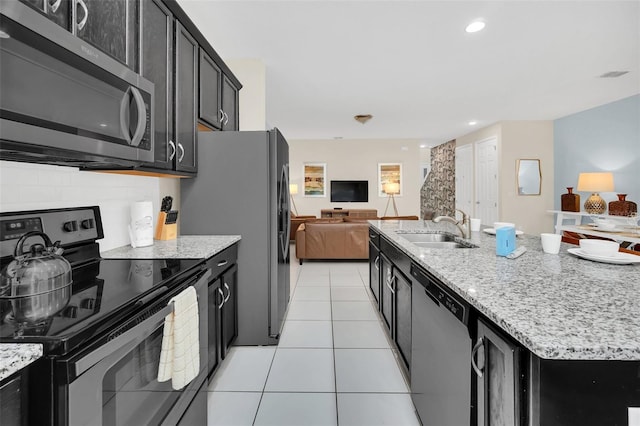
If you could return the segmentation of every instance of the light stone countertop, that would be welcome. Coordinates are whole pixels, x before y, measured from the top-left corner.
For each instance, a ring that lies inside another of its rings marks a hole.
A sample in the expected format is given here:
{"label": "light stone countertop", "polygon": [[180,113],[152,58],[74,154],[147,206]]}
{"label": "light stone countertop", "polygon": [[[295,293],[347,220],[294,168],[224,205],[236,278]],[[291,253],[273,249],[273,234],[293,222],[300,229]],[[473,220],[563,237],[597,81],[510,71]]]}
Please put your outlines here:
{"label": "light stone countertop", "polygon": [[426,249],[417,247],[399,236],[397,232],[423,232],[444,230],[460,235],[456,227],[448,223],[435,224],[430,221],[368,221],[373,227],[390,240],[414,261],[426,269],[533,353],[544,359],[585,360],[640,360],[640,264],[622,265],[600,263],[582,259],[568,253],[567,249],[577,246],[562,243],[559,255],[544,254],[539,236],[523,235],[517,237],[517,245],[526,247],[528,252],[513,260],[495,255],[495,236],[481,232],[473,232],[469,241],[480,247],[467,249]]}
{"label": "light stone countertop", "polygon": [[41,344],[23,343],[19,343],[15,344],[11,343],[0,343],[0,381],[19,371],[38,359],[43,355],[43,347]]}
{"label": "light stone countertop", "polygon": [[145,247],[134,248],[129,245],[106,251],[101,253],[101,257],[108,259],[208,259],[241,240],[240,235],[182,235],[173,240],[155,240],[153,245]]}

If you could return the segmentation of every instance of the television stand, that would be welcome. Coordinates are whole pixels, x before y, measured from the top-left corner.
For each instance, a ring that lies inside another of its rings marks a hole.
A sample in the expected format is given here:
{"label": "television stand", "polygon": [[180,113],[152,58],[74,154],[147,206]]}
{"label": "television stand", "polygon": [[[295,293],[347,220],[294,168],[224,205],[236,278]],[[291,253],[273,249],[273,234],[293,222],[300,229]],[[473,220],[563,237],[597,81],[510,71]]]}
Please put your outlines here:
{"label": "television stand", "polygon": [[377,219],[377,209],[347,209],[335,208],[333,209],[321,209],[321,217],[324,218],[357,217],[358,218],[366,218]]}

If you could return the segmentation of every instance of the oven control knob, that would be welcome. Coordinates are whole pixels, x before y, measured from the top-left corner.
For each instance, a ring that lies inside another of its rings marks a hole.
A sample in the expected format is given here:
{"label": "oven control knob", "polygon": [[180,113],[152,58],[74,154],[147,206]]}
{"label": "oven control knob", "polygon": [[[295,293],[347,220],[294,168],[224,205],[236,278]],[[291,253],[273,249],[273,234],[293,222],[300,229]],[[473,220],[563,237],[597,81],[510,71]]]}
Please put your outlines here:
{"label": "oven control knob", "polygon": [[91,229],[95,227],[95,224],[94,219],[86,219],[81,221],[81,225],[82,229]]}
{"label": "oven control knob", "polygon": [[72,232],[77,231],[78,227],[78,225],[77,221],[68,221],[63,224],[63,228],[65,232]]}
{"label": "oven control knob", "polygon": [[77,318],[78,314],[78,307],[74,305],[70,305],[63,311],[62,315],[65,317],[70,318]]}

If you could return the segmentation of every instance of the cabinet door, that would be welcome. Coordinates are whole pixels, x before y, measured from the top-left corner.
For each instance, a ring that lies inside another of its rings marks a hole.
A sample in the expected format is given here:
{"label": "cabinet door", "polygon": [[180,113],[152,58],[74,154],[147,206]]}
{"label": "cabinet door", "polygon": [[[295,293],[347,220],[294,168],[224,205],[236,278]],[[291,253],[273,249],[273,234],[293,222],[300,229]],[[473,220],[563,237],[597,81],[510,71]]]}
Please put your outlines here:
{"label": "cabinet door", "polygon": [[135,71],[138,71],[137,49],[138,43],[138,11],[139,1],[127,0],[72,0],[74,6],[73,31],[76,35]]}
{"label": "cabinet door", "polygon": [[405,276],[396,269],[394,269],[394,273],[395,305],[395,319],[394,323],[395,335],[395,341],[407,369],[411,366],[412,323],[411,316],[412,307],[411,296],[412,284]]}
{"label": "cabinet door", "polygon": [[196,102],[197,78],[198,46],[196,41],[180,23],[176,21],[175,72],[175,122],[174,126],[176,150],[175,169],[179,171],[196,172],[197,168],[196,137]]}
{"label": "cabinet door", "polygon": [[21,2],[26,4],[37,10],[43,14],[49,19],[64,28],[70,31],[70,0],[20,0]]}
{"label": "cabinet door", "polygon": [[376,302],[378,309],[380,308],[380,264],[380,257],[378,248],[374,244],[370,243],[369,246],[369,286]]}
{"label": "cabinet door", "polygon": [[238,91],[231,81],[224,75],[222,86],[222,109],[225,115],[222,127],[222,130],[239,130],[238,107]]}
{"label": "cabinet door", "polygon": [[238,303],[237,298],[237,266],[235,265],[231,268],[223,273],[222,280],[222,287],[225,297],[221,312],[221,356],[223,360],[237,335],[237,307]]}
{"label": "cabinet door", "polygon": [[0,400],[2,404],[0,416],[2,426],[17,426],[25,424],[28,424],[26,417],[28,413],[24,398],[22,374],[18,373],[14,378],[6,380],[0,387]]}
{"label": "cabinet door", "polygon": [[199,76],[199,119],[214,128],[221,129],[222,123],[221,97],[222,72],[209,55],[204,50],[200,49]]}
{"label": "cabinet door", "polygon": [[219,278],[209,283],[208,290],[208,374],[216,370],[219,364],[220,357],[219,340],[219,322],[220,324],[219,314],[224,298],[221,288],[221,279]]}
{"label": "cabinet door", "polygon": [[381,298],[380,303],[381,305],[380,310],[382,313],[384,325],[386,326],[389,335],[393,337],[392,329],[393,323],[393,292],[395,291],[392,286],[393,286],[392,264],[384,254],[380,253],[381,275]]}
{"label": "cabinet door", "polygon": [[478,319],[477,330],[478,338],[473,350],[472,359],[477,376],[477,426],[506,426],[517,425],[518,415],[517,392],[518,380],[518,364],[519,348],[502,337],[482,321]]}
{"label": "cabinet door", "polygon": [[141,75],[155,84],[154,105],[154,123],[155,127],[154,138],[154,162],[151,167],[169,169],[173,167],[173,159],[175,155],[175,145],[171,140],[173,133],[173,122],[172,118],[173,108],[172,83],[172,40],[173,16],[159,0],[149,0],[141,3],[141,42]]}

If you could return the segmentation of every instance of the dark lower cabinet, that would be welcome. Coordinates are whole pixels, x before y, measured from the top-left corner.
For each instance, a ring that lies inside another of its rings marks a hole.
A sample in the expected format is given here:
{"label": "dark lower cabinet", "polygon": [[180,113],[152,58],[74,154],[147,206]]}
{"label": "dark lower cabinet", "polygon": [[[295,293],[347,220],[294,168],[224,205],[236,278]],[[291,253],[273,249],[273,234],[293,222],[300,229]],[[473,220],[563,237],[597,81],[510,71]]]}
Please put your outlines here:
{"label": "dark lower cabinet", "polygon": [[380,274],[380,260],[379,249],[375,245],[370,242],[369,245],[369,286],[374,297],[376,305],[379,309],[380,301]]}
{"label": "dark lower cabinet", "polygon": [[232,246],[206,262],[213,272],[208,289],[208,328],[209,378],[213,375],[228,352],[238,334],[238,281],[237,277],[238,267],[236,263],[237,257],[237,246]]}
{"label": "dark lower cabinet", "polygon": [[380,263],[381,273],[380,278],[381,282],[380,311],[382,315],[383,323],[389,335],[392,336],[393,324],[393,290],[392,286],[393,282],[393,266],[390,260],[381,252],[380,255]]}
{"label": "dark lower cabinet", "polygon": [[411,365],[412,325],[412,320],[411,316],[412,308],[412,283],[404,275],[397,270],[394,270],[394,308],[395,312],[394,321],[394,340],[408,372]]}
{"label": "dark lower cabinet", "polygon": [[525,425],[526,417],[526,401],[524,395],[524,386],[526,382],[521,361],[522,348],[500,332],[482,320],[477,321],[477,339],[472,351],[472,366],[476,374],[477,386],[477,426],[505,425],[514,426]]}
{"label": "dark lower cabinet", "polygon": [[28,368],[0,382],[0,424],[3,426],[19,426],[29,424],[28,419],[28,415],[26,393],[24,388],[26,381],[24,378]]}

